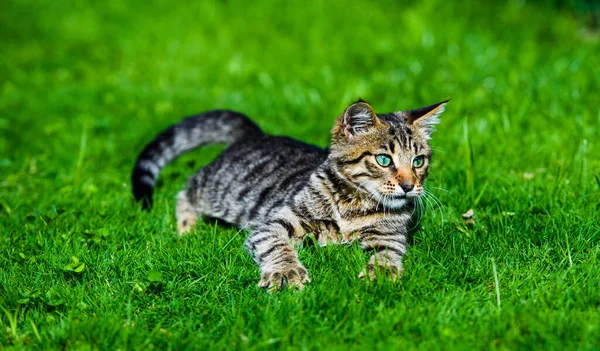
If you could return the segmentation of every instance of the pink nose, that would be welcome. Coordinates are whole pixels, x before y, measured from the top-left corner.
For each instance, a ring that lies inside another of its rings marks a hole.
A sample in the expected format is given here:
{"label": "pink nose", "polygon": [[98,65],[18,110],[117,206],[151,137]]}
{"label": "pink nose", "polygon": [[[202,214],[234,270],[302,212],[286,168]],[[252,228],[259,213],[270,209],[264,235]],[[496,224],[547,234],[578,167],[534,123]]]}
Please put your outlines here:
{"label": "pink nose", "polygon": [[410,191],[414,188],[414,184],[412,183],[405,182],[401,184],[400,185],[400,186],[404,191],[406,193]]}

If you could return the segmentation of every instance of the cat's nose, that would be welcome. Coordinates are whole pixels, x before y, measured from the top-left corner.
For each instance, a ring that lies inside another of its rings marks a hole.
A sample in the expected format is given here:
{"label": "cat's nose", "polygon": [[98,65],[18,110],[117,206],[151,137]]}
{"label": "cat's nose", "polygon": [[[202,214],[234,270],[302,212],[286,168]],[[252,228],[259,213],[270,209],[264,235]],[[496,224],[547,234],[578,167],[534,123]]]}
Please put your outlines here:
{"label": "cat's nose", "polygon": [[400,187],[405,191],[403,192],[407,193],[413,189],[415,184],[406,182],[401,184],[400,183]]}

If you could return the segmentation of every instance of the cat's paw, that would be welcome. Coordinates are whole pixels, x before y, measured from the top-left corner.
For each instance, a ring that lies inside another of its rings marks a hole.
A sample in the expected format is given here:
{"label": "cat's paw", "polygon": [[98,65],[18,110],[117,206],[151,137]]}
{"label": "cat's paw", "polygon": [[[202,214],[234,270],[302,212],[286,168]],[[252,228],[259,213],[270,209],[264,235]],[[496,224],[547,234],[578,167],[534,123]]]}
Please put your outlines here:
{"label": "cat's paw", "polygon": [[194,214],[185,214],[180,216],[177,220],[177,227],[179,236],[182,236],[188,233],[194,229],[197,223],[197,216]]}
{"label": "cat's paw", "polygon": [[358,278],[362,279],[367,278],[371,280],[376,280],[377,276],[386,278],[392,280],[397,280],[401,278],[404,274],[404,270],[402,267],[387,265],[367,264],[361,272],[358,277]]}
{"label": "cat's paw", "polygon": [[183,235],[188,233],[194,229],[197,223],[198,217],[198,213],[194,210],[194,206],[190,202],[187,196],[185,191],[181,191],[178,195],[178,199],[176,208],[177,226],[179,236],[183,236]]}
{"label": "cat's paw", "polygon": [[291,264],[286,266],[262,272],[260,281],[259,281],[258,286],[271,292],[283,290],[287,288],[291,288],[300,290],[304,288],[304,284],[311,281],[307,271],[301,264]]}

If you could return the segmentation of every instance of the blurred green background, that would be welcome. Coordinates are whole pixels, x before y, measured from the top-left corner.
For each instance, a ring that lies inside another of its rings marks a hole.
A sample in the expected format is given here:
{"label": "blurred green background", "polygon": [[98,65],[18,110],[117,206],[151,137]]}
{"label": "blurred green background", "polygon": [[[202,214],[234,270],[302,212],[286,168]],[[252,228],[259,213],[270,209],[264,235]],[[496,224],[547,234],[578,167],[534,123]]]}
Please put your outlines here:
{"label": "blurred green background", "polygon": [[79,196],[95,199],[89,190],[122,185],[138,152],[157,132],[184,116],[216,108],[234,109],[248,114],[269,132],[289,135],[318,145],[327,145],[332,121],[349,104],[360,97],[370,102],[379,113],[428,105],[449,98],[453,99],[433,142],[443,153],[432,171],[440,186],[476,198],[484,185],[497,188],[498,196],[506,197],[521,174],[540,170],[550,183],[557,173],[582,181],[572,194],[596,188],[597,157],[583,163],[583,156],[597,153],[594,139],[599,135],[598,6],[594,3],[578,0],[460,4],[448,1],[343,3],[334,1],[296,2],[262,2],[210,1],[167,3],[161,2],[11,1],[2,3],[0,73],[2,88],[0,125],[3,174],[9,174],[25,167],[36,167],[37,172],[7,183],[13,187],[17,182],[28,195],[25,199],[4,200],[22,211],[32,210],[41,191],[27,191],[32,183],[53,179],[56,187],[66,186],[69,193],[88,186]]}
{"label": "blurred green background", "polygon": [[[504,2],[404,1],[87,1],[44,1],[10,0],[0,2],[0,303],[3,309],[0,347],[90,348],[260,348],[283,347],[313,349],[345,344],[360,348],[493,348],[498,349],[571,348],[592,349],[600,347],[599,315],[600,157],[600,58],[599,3],[594,1],[508,1]],[[407,275],[399,286],[380,282],[372,286],[355,279],[366,258],[357,249],[333,248],[301,253],[315,281],[305,293],[269,296],[254,288],[259,272],[242,249],[243,234],[205,222],[197,235],[178,242],[174,235],[174,195],[195,168],[210,161],[219,151],[218,147],[184,156],[161,174],[153,213],[142,213],[131,201],[129,175],[136,156],[156,133],[185,116],[220,107],[246,112],[266,130],[326,147],[334,118],[359,97],[369,101],[378,113],[414,108],[452,98],[432,141],[435,151],[429,186],[441,203],[429,207],[406,261]],[[503,308],[498,307],[492,267],[498,270]],[[459,214],[474,208],[476,225],[463,224]]]}

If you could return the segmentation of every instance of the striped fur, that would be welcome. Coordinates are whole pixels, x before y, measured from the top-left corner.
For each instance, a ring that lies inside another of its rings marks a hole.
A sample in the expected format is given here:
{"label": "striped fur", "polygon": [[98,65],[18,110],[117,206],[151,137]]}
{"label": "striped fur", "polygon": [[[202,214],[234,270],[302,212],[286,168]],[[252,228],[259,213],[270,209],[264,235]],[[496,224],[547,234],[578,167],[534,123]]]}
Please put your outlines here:
{"label": "striped fur", "polygon": [[[138,158],[132,176],[133,194],[148,209],[152,204],[153,186],[161,168],[183,152],[208,144],[221,143],[228,145],[227,149],[211,163],[192,176],[177,197],[177,222],[180,235],[192,230],[200,216],[213,217],[252,231],[245,244],[262,271],[259,287],[278,289],[288,286],[302,288],[310,279],[307,271],[298,258],[294,245],[302,242],[308,234],[313,235],[320,245],[349,243],[358,240],[363,249],[373,253],[361,276],[373,278],[379,269],[394,278],[402,274],[402,257],[406,251],[408,229],[413,221],[417,198],[423,193],[423,183],[427,176],[431,151],[428,141],[447,101],[416,110],[377,115],[367,103],[361,101],[349,106],[333,125],[331,149],[326,150],[285,137],[266,135],[244,115],[229,111],[214,111],[188,118],[159,134],[142,152]],[[376,159],[382,155],[389,158],[389,165],[381,165]]]}

